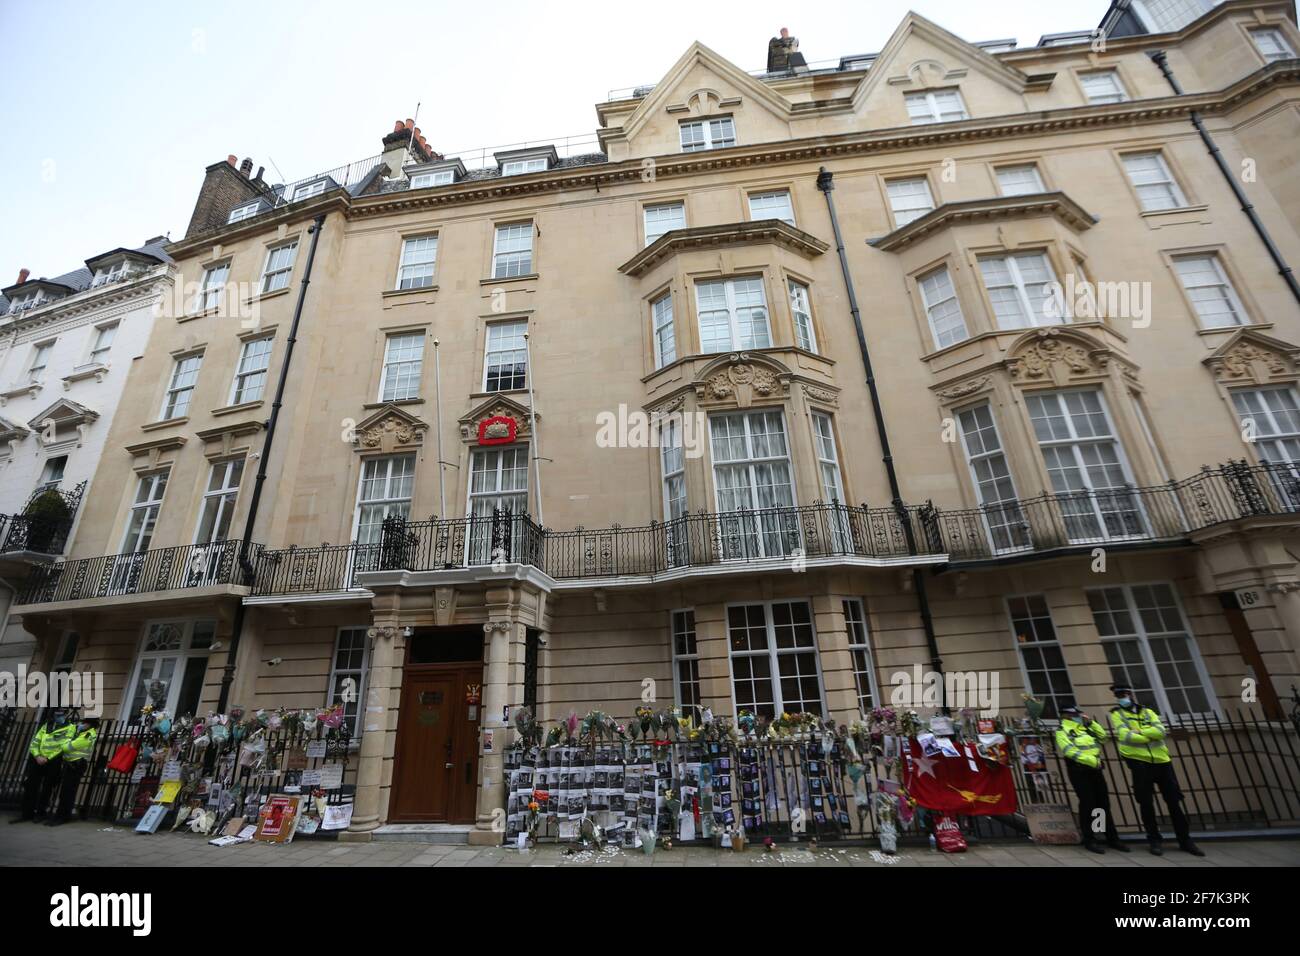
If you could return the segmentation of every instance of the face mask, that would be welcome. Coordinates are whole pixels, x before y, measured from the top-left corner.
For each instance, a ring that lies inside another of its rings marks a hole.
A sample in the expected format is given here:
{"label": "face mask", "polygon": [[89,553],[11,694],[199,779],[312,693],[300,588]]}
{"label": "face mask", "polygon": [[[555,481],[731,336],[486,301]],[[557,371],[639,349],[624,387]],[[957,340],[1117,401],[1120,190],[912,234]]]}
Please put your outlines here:
{"label": "face mask", "polygon": [[1122,697],[1117,700],[1118,705],[1123,708],[1127,708],[1131,706],[1132,702],[1131,698],[1126,697]]}

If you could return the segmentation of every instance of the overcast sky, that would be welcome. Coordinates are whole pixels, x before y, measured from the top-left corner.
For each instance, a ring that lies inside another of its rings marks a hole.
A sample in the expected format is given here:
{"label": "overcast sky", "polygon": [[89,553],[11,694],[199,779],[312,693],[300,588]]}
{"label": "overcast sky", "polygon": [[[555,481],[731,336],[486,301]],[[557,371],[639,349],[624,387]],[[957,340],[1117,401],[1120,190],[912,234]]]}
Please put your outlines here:
{"label": "overcast sky", "polygon": [[433,147],[442,152],[592,134],[597,124],[593,106],[612,90],[655,83],[697,38],[744,69],[764,68],[767,40],[787,25],[809,62],[879,50],[909,8],[972,41],[1011,37],[1029,46],[1042,34],[1095,27],[1109,4],[1104,0],[1046,3],[1041,0],[859,0],[817,4],[747,0],[743,2],[548,2],[408,3],[256,2],[189,3],[0,0],[0,34],[7,42],[0,96],[0,286],[11,284],[24,265],[37,277],[68,272],[94,254],[163,234],[182,237],[206,166],[233,153],[266,167],[268,180],[298,179],[381,152],[380,138],[421,103],[418,124]]}

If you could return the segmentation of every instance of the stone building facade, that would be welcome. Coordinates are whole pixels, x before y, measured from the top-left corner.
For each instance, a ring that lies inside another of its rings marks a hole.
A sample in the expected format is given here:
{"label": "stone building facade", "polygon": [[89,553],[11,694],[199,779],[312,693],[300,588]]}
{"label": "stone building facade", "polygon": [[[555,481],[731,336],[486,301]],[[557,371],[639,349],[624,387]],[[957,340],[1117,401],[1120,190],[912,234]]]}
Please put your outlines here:
{"label": "stone building facade", "polygon": [[[970,43],[912,13],[879,53],[752,76],[695,42],[657,84],[597,105],[599,152],[562,157],[552,148],[514,150],[483,169],[438,154],[419,131],[399,121],[378,160],[280,187],[254,186],[221,216],[197,208],[190,233],[168,247],[185,288],[135,364],[68,561],[33,579],[18,610],[50,648],[69,630],[80,636],[76,667],[102,670],[124,718],[158,679],[170,709],[320,705],[354,687],[359,769],[354,835],[397,821],[472,823],[471,839],[492,841],[510,709],[534,705],[545,720],[595,708],[624,717],[646,699],[731,712],[815,710],[845,721],[891,695],[914,667],[997,677],[997,707],[1019,712],[1022,693],[1099,708],[1116,678],[1171,715],[1245,710],[1272,718],[1300,667],[1300,575],[1296,555],[1300,304],[1276,262],[1300,262],[1300,187],[1291,156],[1300,123],[1300,41],[1291,4],[1230,0],[1163,34],[1047,37],[1038,47]],[[1261,221],[1254,225],[1193,124],[1197,116]],[[274,445],[266,452],[267,422],[283,382]]]}

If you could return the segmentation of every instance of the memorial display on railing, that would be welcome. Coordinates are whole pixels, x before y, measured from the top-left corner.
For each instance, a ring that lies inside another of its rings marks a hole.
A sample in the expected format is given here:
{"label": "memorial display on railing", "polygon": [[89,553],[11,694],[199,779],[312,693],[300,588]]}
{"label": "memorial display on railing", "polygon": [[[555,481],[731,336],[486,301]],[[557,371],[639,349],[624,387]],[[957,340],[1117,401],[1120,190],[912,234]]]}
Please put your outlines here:
{"label": "memorial display on railing", "polygon": [[704,709],[695,717],[676,707],[659,712],[644,706],[623,723],[595,710],[580,718],[575,712],[546,731],[527,707],[514,711],[517,739],[505,752],[505,843],[523,850],[545,839],[591,848],[615,846],[651,853],[682,843],[702,843],[736,851],[761,842],[768,851],[785,842],[835,842],[875,835],[886,854],[896,852],[901,829],[930,833],[939,849],[954,853],[966,848],[958,820],[979,816],[1011,816],[1019,811],[1007,738],[998,720],[963,711],[958,719],[940,715],[924,720],[914,712],[880,708],[847,726],[809,713],[782,713],[770,719],[742,710],[733,721]]}
{"label": "memorial display on railing", "polygon": [[349,732],[342,705],[312,709],[245,710],[234,706],[227,713],[176,717],[147,703],[126,739],[117,746],[105,767],[114,780],[126,784],[120,818],[135,821],[138,833],[185,830],[210,837],[216,846],[253,840],[287,844],[296,836],[347,828],[352,806],[344,791],[344,778],[349,758]]}

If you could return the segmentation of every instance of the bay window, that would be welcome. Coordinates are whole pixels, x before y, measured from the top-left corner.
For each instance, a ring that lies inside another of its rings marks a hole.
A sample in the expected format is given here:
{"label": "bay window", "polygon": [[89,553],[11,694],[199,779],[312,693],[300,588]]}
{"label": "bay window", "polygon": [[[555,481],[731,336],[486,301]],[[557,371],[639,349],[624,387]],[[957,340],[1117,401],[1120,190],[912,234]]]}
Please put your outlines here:
{"label": "bay window", "polygon": [[1262,459],[1267,462],[1291,465],[1300,462],[1300,410],[1295,391],[1290,385],[1264,388],[1234,389],[1231,393],[1233,403],[1240,417],[1243,430],[1249,431]]}
{"label": "bay window", "polygon": [[795,333],[795,342],[798,347],[816,353],[816,341],[810,309],[808,287],[802,283],[792,280],[788,280],[791,309]]}
{"label": "bay window", "polygon": [[945,265],[920,277],[917,282],[936,348],[941,349],[965,340],[969,336],[949,271]]}
{"label": "bay window", "polygon": [[666,293],[653,302],[651,306],[653,322],[653,341],[655,356],[655,368],[661,368],[675,361],[676,357],[674,318],[671,293]]}

